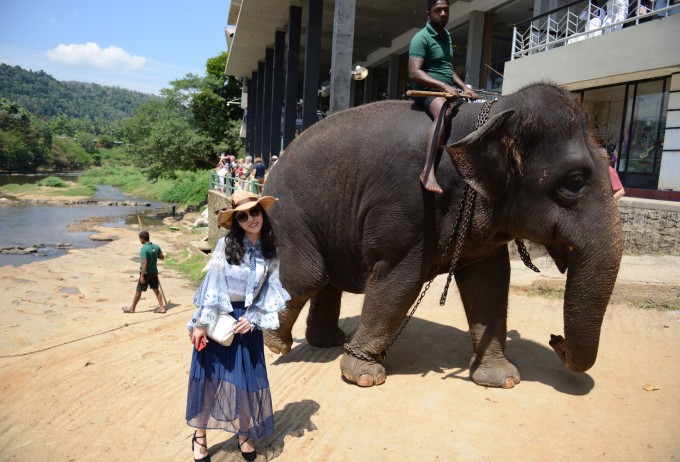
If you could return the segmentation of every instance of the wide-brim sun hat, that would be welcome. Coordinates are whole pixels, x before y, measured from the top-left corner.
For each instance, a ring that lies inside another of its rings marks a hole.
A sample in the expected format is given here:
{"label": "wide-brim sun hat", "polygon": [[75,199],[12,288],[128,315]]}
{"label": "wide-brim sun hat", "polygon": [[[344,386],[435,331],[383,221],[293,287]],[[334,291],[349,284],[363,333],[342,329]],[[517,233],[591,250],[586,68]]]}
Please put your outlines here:
{"label": "wide-brim sun hat", "polygon": [[260,205],[266,213],[269,209],[278,199],[271,196],[263,196],[258,199],[257,195],[251,192],[243,190],[238,190],[233,193],[231,197],[231,207],[221,209],[216,212],[218,225],[226,229],[230,229],[231,227],[233,214],[243,211],[246,211],[258,205]]}

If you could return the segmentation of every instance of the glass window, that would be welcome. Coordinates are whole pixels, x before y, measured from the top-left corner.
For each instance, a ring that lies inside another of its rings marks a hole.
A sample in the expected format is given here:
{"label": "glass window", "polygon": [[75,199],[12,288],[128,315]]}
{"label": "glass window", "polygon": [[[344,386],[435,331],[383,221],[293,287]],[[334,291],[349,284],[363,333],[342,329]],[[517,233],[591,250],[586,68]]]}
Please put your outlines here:
{"label": "glass window", "polygon": [[624,171],[624,182],[625,186],[653,189],[657,188],[663,145],[663,135],[665,130],[667,105],[666,90],[666,79],[659,79],[640,83],[629,85],[621,151],[623,156],[620,161],[624,164],[619,166],[619,171]]}

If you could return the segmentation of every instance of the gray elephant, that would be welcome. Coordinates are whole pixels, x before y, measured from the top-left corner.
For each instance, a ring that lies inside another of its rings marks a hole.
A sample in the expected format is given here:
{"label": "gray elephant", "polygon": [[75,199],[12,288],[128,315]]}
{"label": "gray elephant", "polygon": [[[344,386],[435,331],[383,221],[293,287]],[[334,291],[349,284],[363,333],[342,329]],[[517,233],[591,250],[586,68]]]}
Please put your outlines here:
{"label": "gray elephant", "polygon": [[[380,359],[424,285],[437,272],[446,272],[453,257],[453,245],[444,253],[462,207],[461,198],[466,191],[476,191],[476,200],[467,206],[470,219],[454,275],[468,320],[474,352],[469,367],[472,381],[480,385],[510,388],[520,382],[519,370],[504,356],[510,269],[507,243],[518,237],[544,245],[562,273],[567,271],[564,311],[565,338],[554,347],[567,367],[574,371],[587,371],[596,361],[602,321],[617,275],[623,248],[623,236],[609,180],[606,158],[599,155],[590,136],[586,113],[572,94],[551,84],[534,84],[491,105],[464,103],[456,108],[450,130],[445,134],[446,150],[437,164],[437,178],[445,193],[437,194],[423,190],[419,181],[430,118],[407,101],[387,101],[364,105],[334,114],[311,127],[291,143],[266,182],[266,193],[281,199],[270,213],[279,243],[281,281],[293,298],[280,314],[280,330],[266,332],[265,342],[272,351],[284,354],[292,349],[291,329],[306,301],[311,300],[305,336],[311,345],[329,348],[347,341],[338,324],[342,291],[366,294],[359,325],[341,361],[342,376],[360,386],[380,385],[387,377]],[[488,110],[488,120],[477,129],[480,110]]]}

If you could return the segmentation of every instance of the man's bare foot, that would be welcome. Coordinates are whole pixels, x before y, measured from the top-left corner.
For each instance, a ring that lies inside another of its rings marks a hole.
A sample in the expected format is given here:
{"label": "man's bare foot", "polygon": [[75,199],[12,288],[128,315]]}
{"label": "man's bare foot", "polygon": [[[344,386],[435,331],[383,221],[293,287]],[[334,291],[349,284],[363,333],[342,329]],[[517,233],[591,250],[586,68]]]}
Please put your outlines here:
{"label": "man's bare foot", "polygon": [[135,313],[135,310],[131,308],[127,307],[122,307],[122,311],[125,313]]}
{"label": "man's bare foot", "polygon": [[420,180],[426,190],[440,194],[443,194],[443,190],[441,188],[433,175],[429,175],[426,179],[423,171],[420,176]]}

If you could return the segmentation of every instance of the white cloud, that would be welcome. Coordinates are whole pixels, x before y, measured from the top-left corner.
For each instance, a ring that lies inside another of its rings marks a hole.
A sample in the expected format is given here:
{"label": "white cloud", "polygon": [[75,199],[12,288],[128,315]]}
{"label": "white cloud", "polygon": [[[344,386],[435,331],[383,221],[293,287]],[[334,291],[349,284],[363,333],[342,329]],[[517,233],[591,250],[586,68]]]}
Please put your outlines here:
{"label": "white cloud", "polygon": [[88,42],[84,44],[61,44],[46,53],[49,59],[55,62],[76,66],[86,66],[107,69],[136,69],[145,66],[147,61],[144,57],[131,55],[119,47],[113,46],[103,49],[96,42]]}

